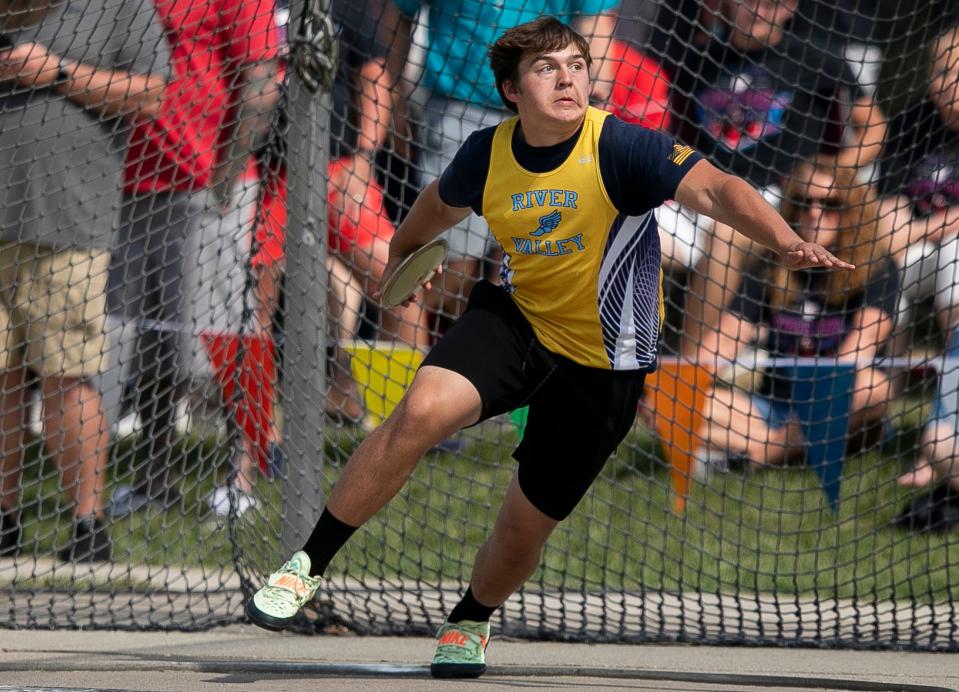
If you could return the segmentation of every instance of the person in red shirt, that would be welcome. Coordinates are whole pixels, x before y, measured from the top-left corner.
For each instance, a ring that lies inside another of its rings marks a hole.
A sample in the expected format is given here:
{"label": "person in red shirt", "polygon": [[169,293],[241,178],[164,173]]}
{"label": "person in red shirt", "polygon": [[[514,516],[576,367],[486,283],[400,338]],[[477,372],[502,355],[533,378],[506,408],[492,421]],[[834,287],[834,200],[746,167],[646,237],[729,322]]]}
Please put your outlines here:
{"label": "person in red shirt", "polygon": [[187,358],[207,357],[197,339],[199,331],[238,330],[236,324],[223,326],[222,305],[244,301],[222,301],[221,288],[215,285],[219,270],[209,258],[220,254],[224,243],[236,245],[234,236],[241,230],[235,211],[237,192],[247,163],[268,128],[269,116],[279,97],[278,39],[272,0],[245,2],[241,0],[157,0],[155,4],[171,50],[173,74],[157,118],[138,127],[131,137],[125,166],[123,219],[111,269],[110,311],[138,324],[132,370],[136,385],[135,407],[142,421],[142,448],[136,451],[143,460],[136,470],[133,486],[118,486],[111,501],[112,516],[122,516],[155,501],[167,507],[179,500],[170,475],[176,401],[182,383],[180,373],[194,371],[198,363]]}

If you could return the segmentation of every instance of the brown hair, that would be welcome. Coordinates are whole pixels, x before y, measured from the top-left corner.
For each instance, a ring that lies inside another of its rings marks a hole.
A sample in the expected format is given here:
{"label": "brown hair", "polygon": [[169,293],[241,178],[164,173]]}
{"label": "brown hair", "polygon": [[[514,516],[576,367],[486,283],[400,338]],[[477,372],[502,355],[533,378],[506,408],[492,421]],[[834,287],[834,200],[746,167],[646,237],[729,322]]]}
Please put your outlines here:
{"label": "brown hair", "polygon": [[[829,190],[842,201],[836,244],[830,251],[839,259],[856,265],[855,271],[834,271],[829,274],[827,283],[828,303],[832,305],[840,304],[863,290],[870,279],[873,271],[879,267],[881,258],[890,254],[889,238],[881,233],[879,203],[874,186],[856,180],[856,169],[846,166],[838,167],[835,157],[819,156],[808,162],[803,162],[795,166],[786,185],[781,214],[792,227],[796,224],[801,210],[794,203],[796,188],[817,172],[827,173],[833,180]],[[772,306],[783,307],[800,292],[799,279],[794,272],[777,263],[769,272],[769,301]]]}
{"label": "brown hair", "polygon": [[515,84],[519,78],[518,69],[523,57],[529,53],[540,54],[562,50],[573,43],[584,56],[588,67],[592,62],[589,52],[589,45],[586,39],[569,26],[550,16],[542,16],[536,19],[507,30],[490,48],[488,54],[497,89],[505,106],[516,114],[517,106],[505,96],[503,84],[507,79]]}

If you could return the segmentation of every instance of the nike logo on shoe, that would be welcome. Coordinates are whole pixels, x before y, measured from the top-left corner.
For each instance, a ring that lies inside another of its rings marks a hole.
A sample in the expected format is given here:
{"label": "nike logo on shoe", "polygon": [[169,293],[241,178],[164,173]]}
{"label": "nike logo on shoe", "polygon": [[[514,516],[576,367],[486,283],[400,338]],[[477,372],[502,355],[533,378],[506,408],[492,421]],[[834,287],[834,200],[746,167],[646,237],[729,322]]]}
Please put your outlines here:
{"label": "nike logo on shoe", "polygon": [[442,635],[438,642],[438,645],[445,645],[466,646],[468,642],[468,638],[460,632],[456,631],[448,631]]}
{"label": "nike logo on shoe", "polygon": [[273,586],[287,589],[294,592],[299,597],[305,596],[309,593],[309,589],[300,577],[288,574],[280,575],[276,580],[271,580],[270,586]]}

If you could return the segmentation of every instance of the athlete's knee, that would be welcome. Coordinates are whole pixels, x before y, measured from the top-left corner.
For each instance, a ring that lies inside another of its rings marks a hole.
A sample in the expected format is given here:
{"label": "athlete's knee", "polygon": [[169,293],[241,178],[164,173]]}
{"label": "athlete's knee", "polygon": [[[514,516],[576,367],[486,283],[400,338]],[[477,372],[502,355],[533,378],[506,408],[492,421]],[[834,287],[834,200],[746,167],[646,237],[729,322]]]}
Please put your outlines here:
{"label": "athlete's knee", "polygon": [[475,390],[462,392],[458,381],[447,386],[437,383],[433,386],[413,386],[397,406],[390,418],[392,426],[406,433],[418,435],[431,434],[445,436],[475,422],[480,413],[481,403]]}
{"label": "athlete's knee", "polygon": [[425,431],[444,421],[444,413],[435,398],[420,390],[412,390],[404,396],[391,415],[390,419],[394,426],[404,430],[413,431]]}
{"label": "athlete's knee", "polygon": [[539,532],[532,531],[528,526],[518,521],[497,522],[491,540],[496,543],[500,559],[517,563],[523,563],[540,554],[549,534],[544,535]]}

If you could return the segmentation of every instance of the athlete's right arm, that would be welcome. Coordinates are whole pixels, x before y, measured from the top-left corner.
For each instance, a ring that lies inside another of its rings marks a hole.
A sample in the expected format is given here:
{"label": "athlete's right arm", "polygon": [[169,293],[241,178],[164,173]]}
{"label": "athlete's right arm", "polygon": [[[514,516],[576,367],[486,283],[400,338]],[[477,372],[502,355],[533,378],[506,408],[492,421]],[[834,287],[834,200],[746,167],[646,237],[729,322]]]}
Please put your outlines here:
{"label": "athlete's right arm", "polygon": [[405,257],[415,250],[431,241],[444,231],[460,222],[472,213],[472,209],[468,207],[459,208],[451,206],[442,201],[439,194],[439,179],[430,183],[420,194],[415,201],[409,213],[397,230],[390,243],[389,260],[380,284],[374,291],[372,297],[378,299],[383,284],[392,274]]}
{"label": "athlete's right arm", "polygon": [[457,224],[473,212],[469,207],[454,207],[443,202],[439,194],[439,179],[430,183],[416,199],[409,213],[395,233],[390,244],[390,259],[406,257],[408,254],[436,238],[439,234]]}

